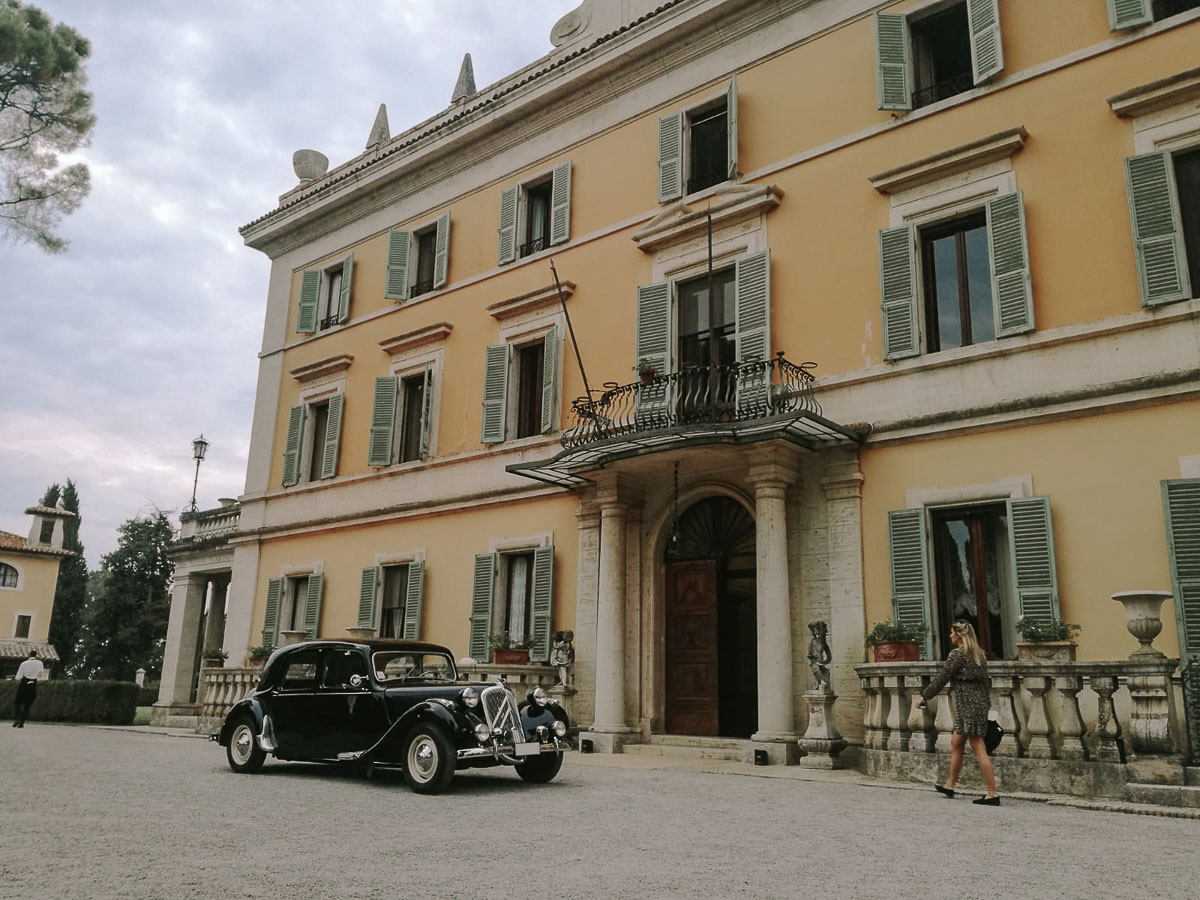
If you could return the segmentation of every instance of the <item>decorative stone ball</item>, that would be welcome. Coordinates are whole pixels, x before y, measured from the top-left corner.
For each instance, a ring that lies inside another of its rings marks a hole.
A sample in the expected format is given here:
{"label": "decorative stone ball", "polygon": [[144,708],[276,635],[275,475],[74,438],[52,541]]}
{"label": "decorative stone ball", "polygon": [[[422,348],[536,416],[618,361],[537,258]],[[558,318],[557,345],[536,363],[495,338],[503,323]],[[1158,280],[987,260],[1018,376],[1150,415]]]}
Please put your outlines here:
{"label": "decorative stone ball", "polygon": [[318,151],[310,149],[299,149],[293,155],[293,170],[302,183],[306,183],[314,181],[324,176],[328,169],[329,161],[327,157]]}

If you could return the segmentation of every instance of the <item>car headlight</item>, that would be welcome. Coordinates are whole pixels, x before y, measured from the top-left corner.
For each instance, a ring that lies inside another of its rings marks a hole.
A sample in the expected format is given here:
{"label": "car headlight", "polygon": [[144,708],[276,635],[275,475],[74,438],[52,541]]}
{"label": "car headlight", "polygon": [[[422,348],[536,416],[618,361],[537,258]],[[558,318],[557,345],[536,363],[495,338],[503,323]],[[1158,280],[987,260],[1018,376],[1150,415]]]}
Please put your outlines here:
{"label": "car headlight", "polygon": [[555,718],[552,726],[556,735],[560,738],[564,737],[567,733],[568,729],[567,723]]}
{"label": "car headlight", "polygon": [[474,733],[477,739],[481,743],[486,743],[490,737],[490,732],[488,726],[482,722],[475,725],[474,729]]}
{"label": "car headlight", "polygon": [[530,695],[531,701],[543,707],[549,705],[550,701],[548,694],[541,686],[534,688]]}
{"label": "car headlight", "polygon": [[480,699],[478,691],[472,687],[467,687],[462,692],[460,696],[462,701],[467,707],[474,708],[479,705]]}

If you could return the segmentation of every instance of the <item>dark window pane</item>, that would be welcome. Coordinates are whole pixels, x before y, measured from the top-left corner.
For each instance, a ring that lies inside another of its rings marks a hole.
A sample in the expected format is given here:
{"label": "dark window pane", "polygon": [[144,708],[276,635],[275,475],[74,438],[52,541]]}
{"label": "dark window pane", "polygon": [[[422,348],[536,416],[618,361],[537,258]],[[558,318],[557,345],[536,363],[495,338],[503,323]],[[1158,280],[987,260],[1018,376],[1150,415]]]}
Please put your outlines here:
{"label": "dark window pane", "polygon": [[342,279],[342,270],[340,268],[326,272],[327,282],[327,289],[323,304],[324,308],[319,323],[319,329],[326,329],[337,323],[339,310]]}
{"label": "dark window pane", "polygon": [[958,254],[957,233],[935,240],[932,244],[933,262],[935,281],[938,349],[956,348],[963,345],[963,333],[960,309]]}
{"label": "dark window pane", "polygon": [[436,230],[429,230],[417,236],[417,255],[416,280],[410,295],[415,297],[430,291],[433,287]]}
{"label": "dark window pane", "polygon": [[914,82],[913,107],[917,108],[959,94],[973,87],[968,18],[965,3],[960,3],[946,10],[910,22],[912,45]]}
{"label": "dark window pane", "polygon": [[944,656],[951,648],[948,638],[949,625],[955,621],[966,621],[972,624],[983,649],[999,657],[1006,657],[1005,624],[1015,614],[1001,575],[1005,566],[1007,547],[1007,524],[1004,506],[985,506],[933,512],[934,574],[940,624],[937,634],[940,655]]}
{"label": "dark window pane", "polygon": [[518,348],[518,384],[517,437],[526,437],[541,433],[542,382],[544,349],[542,342]]}
{"label": "dark window pane", "polygon": [[407,590],[409,569],[407,565],[384,567],[384,573],[379,636],[385,638],[398,638],[402,636],[403,617]]}
{"label": "dark window pane", "polygon": [[25,615],[18,615],[15,630],[14,637],[21,639],[28,639],[31,625],[31,616]]}
{"label": "dark window pane", "polygon": [[689,122],[691,153],[688,192],[691,193],[728,180],[727,113],[725,103],[691,116]]}
{"label": "dark window pane", "polygon": [[328,407],[326,403],[318,406],[310,406],[309,410],[313,421],[313,436],[310,455],[309,480],[314,481],[321,477],[321,470],[324,453],[328,418]]}
{"label": "dark window pane", "polygon": [[544,249],[549,244],[549,228],[552,182],[548,181],[525,188],[526,198],[526,230],[525,243],[521,248],[520,256],[524,257]]}
{"label": "dark window pane", "polygon": [[[723,365],[735,361],[735,269],[729,268],[714,273],[712,279],[716,303],[709,303],[709,280],[707,275],[679,284],[677,291],[679,330],[679,353],[680,367],[707,366],[711,360]],[[710,353],[710,344],[714,335],[717,341],[715,360]]]}
{"label": "dark window pane", "polygon": [[1156,21],[1193,9],[1200,8],[1200,0],[1153,0],[1152,9],[1153,17]]}
{"label": "dark window pane", "polygon": [[995,339],[995,325],[991,295],[990,268],[986,226],[980,226],[965,232],[964,237],[967,268],[967,280],[970,302],[971,327],[970,332],[972,344]]}
{"label": "dark window pane", "polygon": [[400,446],[400,463],[420,459],[421,428],[424,409],[424,374],[408,378],[402,381],[402,432]]}
{"label": "dark window pane", "polygon": [[1174,163],[1177,189],[1185,242],[1187,263],[1190,276],[1193,297],[1200,296],[1200,149],[1174,155]]}

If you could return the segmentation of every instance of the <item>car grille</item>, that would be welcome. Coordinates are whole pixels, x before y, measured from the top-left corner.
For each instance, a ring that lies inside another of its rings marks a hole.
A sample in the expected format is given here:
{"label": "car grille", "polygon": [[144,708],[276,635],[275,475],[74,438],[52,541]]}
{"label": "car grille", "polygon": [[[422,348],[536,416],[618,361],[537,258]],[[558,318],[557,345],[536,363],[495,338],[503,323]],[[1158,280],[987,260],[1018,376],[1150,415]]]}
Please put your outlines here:
{"label": "car grille", "polygon": [[518,709],[514,695],[504,685],[495,685],[481,691],[481,703],[487,724],[493,733],[498,729],[514,741],[524,740],[524,734],[521,727]]}

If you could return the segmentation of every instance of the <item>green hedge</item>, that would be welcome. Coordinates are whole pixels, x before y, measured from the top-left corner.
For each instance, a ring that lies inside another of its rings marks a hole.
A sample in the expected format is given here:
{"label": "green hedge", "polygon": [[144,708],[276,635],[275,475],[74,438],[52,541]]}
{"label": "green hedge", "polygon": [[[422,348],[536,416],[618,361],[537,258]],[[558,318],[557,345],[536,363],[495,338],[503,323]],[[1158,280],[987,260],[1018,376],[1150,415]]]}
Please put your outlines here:
{"label": "green hedge", "polygon": [[[112,681],[53,680],[39,682],[36,699],[31,708],[29,721],[47,721],[126,725],[132,724],[138,703],[140,689],[135,683]],[[13,680],[0,681],[0,718],[11,719],[17,683]]]}
{"label": "green hedge", "polygon": [[159,691],[159,682],[146,682],[140,690],[137,706],[152,706],[157,702]]}

